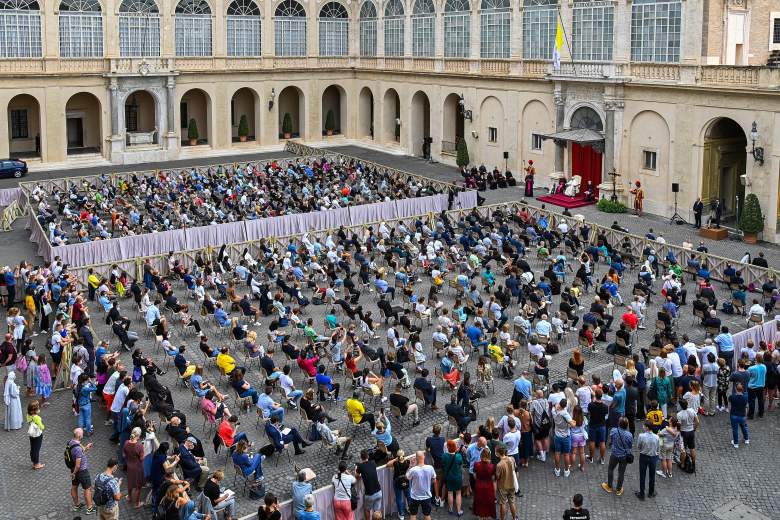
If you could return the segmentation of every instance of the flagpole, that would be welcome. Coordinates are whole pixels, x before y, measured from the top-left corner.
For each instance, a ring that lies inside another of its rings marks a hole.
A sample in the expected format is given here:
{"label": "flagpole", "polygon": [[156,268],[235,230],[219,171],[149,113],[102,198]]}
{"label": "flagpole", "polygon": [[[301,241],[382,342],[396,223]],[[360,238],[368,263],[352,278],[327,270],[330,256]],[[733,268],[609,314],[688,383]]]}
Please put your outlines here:
{"label": "flagpole", "polygon": [[569,40],[568,35],[566,31],[564,22],[562,18],[560,6],[557,8],[558,18],[563,34],[565,43],[570,54],[570,58],[574,72],[576,77],[577,74],[576,66],[574,62],[572,49]]}

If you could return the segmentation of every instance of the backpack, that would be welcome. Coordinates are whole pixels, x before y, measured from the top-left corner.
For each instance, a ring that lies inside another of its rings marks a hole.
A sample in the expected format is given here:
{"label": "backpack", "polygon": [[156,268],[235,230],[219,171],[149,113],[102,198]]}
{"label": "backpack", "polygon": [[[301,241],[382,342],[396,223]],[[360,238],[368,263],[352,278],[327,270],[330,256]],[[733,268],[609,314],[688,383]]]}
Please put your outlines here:
{"label": "backpack", "polygon": [[66,466],[69,470],[73,471],[75,467],[75,460],[72,454],[72,449],[76,446],[69,441],[65,449],[63,454],[64,460]]}
{"label": "backpack", "polygon": [[109,485],[110,478],[100,474],[95,478],[94,487],[95,488],[94,495],[94,501],[97,506],[105,506],[109,501],[113,499],[113,492]]}
{"label": "backpack", "polygon": [[680,469],[686,473],[687,473],[691,474],[695,472],[694,465],[694,464],[690,456],[686,456],[684,464],[680,465]]}
{"label": "backpack", "polygon": [[734,308],[732,303],[730,302],[723,302],[722,307],[722,312],[723,312],[730,315],[734,314]]}
{"label": "backpack", "polygon": [[311,442],[316,442],[321,440],[321,436],[319,432],[316,427],[316,426],[315,422],[311,426],[308,437],[308,441]]}

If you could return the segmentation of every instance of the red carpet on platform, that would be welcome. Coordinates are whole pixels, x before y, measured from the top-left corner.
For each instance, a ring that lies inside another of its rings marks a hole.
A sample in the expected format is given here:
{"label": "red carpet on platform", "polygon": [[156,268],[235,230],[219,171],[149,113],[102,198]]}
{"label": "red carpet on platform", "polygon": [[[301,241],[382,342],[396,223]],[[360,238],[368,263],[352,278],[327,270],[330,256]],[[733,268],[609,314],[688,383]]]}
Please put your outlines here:
{"label": "red carpet on platform", "polygon": [[582,193],[574,197],[569,197],[562,194],[558,194],[556,195],[552,195],[537,197],[539,201],[570,209],[581,207],[593,204],[595,204],[595,201],[587,201]]}

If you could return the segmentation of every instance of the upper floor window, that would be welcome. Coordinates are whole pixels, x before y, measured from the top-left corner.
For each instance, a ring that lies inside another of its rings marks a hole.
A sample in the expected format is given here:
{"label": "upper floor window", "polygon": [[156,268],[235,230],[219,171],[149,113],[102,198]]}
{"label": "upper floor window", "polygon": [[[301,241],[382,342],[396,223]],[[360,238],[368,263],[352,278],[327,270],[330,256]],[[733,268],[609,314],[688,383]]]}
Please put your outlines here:
{"label": "upper floor window", "polygon": [[510,0],[482,0],[480,8],[480,54],[481,58],[506,59],[510,57],[511,21]]}
{"label": "upper floor window", "polygon": [[40,6],[36,0],[0,0],[0,58],[35,57],[40,57],[42,53],[41,26],[41,17]]}
{"label": "upper floor window", "polygon": [[101,7],[97,0],[63,0],[59,7],[59,34],[60,56],[66,58],[103,57],[103,31]]}
{"label": "upper floor window", "polygon": [[262,22],[260,9],[253,0],[233,0],[227,8],[227,55],[235,57],[249,57],[261,55],[261,34]]}
{"label": "upper floor window", "polygon": [[558,18],[558,0],[524,0],[522,18],[523,52],[523,59],[552,60]]}
{"label": "upper floor window", "polygon": [[575,0],[573,11],[573,52],[575,60],[611,61],[613,53],[614,3],[609,0]]}
{"label": "upper floor window", "polygon": [[367,0],[361,5],[360,12],[360,55],[363,57],[373,57],[377,55],[377,8],[371,0]]}
{"label": "upper floor window", "polygon": [[274,19],[275,35],[275,56],[306,56],[307,49],[306,40],[306,13],[303,7],[299,3],[294,0],[285,0],[277,6]]}
{"label": "upper floor window", "polygon": [[337,2],[328,2],[322,8],[319,15],[319,54],[322,56],[344,56],[348,55],[348,50],[349,20],[346,8],[341,4]]}
{"label": "upper floor window", "polygon": [[147,57],[160,55],[160,20],[158,8],[154,0],[123,0],[119,9],[119,31],[120,53],[121,57]]}
{"label": "upper floor window", "polygon": [[414,4],[412,16],[412,50],[414,56],[427,56],[432,57],[435,52],[435,8],[432,0],[416,0]]}
{"label": "upper floor window", "polygon": [[384,54],[389,57],[404,56],[405,14],[403,5],[400,0],[389,0],[384,11]]}
{"label": "upper floor window", "polygon": [[682,12],[680,0],[633,0],[632,7],[631,55],[633,61],[656,62],[680,62]]}
{"label": "upper floor window", "polygon": [[181,0],[175,10],[175,44],[177,56],[210,56],[212,52],[212,19],[210,7],[205,0]]}
{"label": "upper floor window", "polygon": [[445,57],[458,58],[465,58],[470,56],[470,21],[471,17],[469,0],[447,0],[445,4],[443,21],[444,31],[444,53]]}

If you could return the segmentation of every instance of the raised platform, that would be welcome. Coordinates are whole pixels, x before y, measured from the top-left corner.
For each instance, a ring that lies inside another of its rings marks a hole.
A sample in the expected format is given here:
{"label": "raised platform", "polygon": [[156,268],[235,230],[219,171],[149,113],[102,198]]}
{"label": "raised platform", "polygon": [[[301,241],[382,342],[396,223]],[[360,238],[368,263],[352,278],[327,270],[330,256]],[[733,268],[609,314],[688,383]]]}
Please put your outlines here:
{"label": "raised platform", "polygon": [[581,193],[574,197],[570,197],[560,194],[555,195],[549,195],[540,197],[536,197],[539,201],[570,209],[582,207],[595,204],[596,200],[588,201],[585,198]]}
{"label": "raised platform", "polygon": [[702,228],[699,232],[699,236],[713,240],[723,240],[728,238],[728,233],[727,229],[723,228]]}

